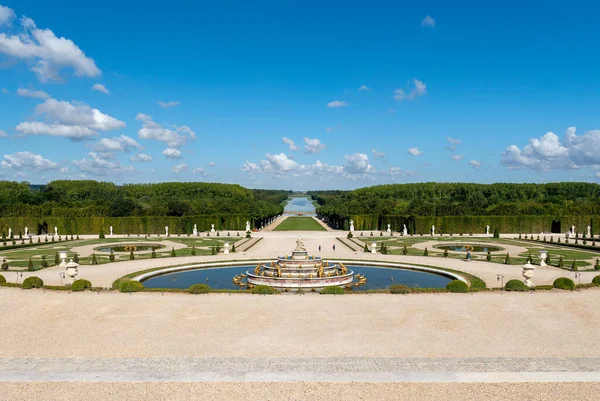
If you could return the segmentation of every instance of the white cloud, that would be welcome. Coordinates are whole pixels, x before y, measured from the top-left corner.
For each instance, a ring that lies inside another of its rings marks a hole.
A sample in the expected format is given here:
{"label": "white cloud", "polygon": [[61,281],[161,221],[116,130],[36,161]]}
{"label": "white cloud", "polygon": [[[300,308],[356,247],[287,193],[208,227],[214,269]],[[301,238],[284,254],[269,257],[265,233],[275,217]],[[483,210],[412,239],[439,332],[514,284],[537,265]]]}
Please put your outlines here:
{"label": "white cloud", "polygon": [[595,175],[596,178],[600,178],[600,171],[598,172],[596,172]]}
{"label": "white cloud", "polygon": [[90,152],[87,157],[80,160],[74,160],[73,164],[79,168],[82,172],[98,176],[110,176],[126,174],[134,172],[136,170],[131,166],[124,167],[117,161],[108,160],[101,155],[95,152]]}
{"label": "white cloud", "polygon": [[365,91],[369,91],[372,89],[365,85],[363,85],[359,87],[358,91],[360,92]]}
{"label": "white cloud", "polygon": [[435,21],[431,16],[427,15],[422,21],[422,26],[432,28],[436,26],[436,22]]}
{"label": "white cloud", "polygon": [[95,151],[100,152],[109,152],[122,151],[126,152],[135,151],[141,149],[141,147],[134,139],[124,135],[113,138],[103,138],[98,141],[94,148]]}
{"label": "white cloud", "polygon": [[484,164],[481,162],[476,160],[472,160],[467,164],[477,170]]}
{"label": "white cloud", "polygon": [[59,169],[60,173],[69,173],[70,171],[69,167],[63,167]]}
{"label": "white cloud", "polygon": [[294,151],[298,150],[298,148],[296,144],[295,144],[293,140],[286,137],[283,137],[282,140],[284,143],[288,145],[290,151]]}
{"label": "white cloud", "polygon": [[143,153],[139,153],[132,156],[131,156],[129,160],[133,162],[150,162],[152,161],[152,157],[148,155]]}
{"label": "white cloud", "polygon": [[143,122],[143,127],[138,132],[138,136],[143,139],[151,139],[165,142],[171,148],[179,148],[186,142],[188,138],[193,139],[195,138],[195,134],[188,126],[173,126],[173,129],[165,128],[160,124],[153,121],[151,116],[139,112],[135,119]]}
{"label": "white cloud", "polygon": [[181,157],[181,153],[178,149],[174,148],[167,148],[161,153],[164,155],[168,158],[171,159],[180,159]]}
{"label": "white cloud", "polygon": [[33,98],[46,99],[50,98],[50,94],[49,96],[46,92],[39,90],[32,90],[23,88],[19,88],[18,90],[17,88],[17,95],[24,97],[29,97]]}
{"label": "white cloud", "polygon": [[412,155],[413,156],[419,156],[423,153],[417,147],[413,147],[408,149],[408,154]]}
{"label": "white cloud", "polygon": [[566,131],[562,142],[556,134],[549,132],[539,138],[531,138],[526,146],[521,149],[515,145],[510,146],[503,152],[502,163],[510,169],[527,168],[538,170],[569,169],[577,169],[583,167],[595,167],[600,166],[600,130],[593,130],[578,136],[575,127],[569,127]]}
{"label": "white cloud", "polygon": [[413,79],[413,83],[414,87],[410,89],[408,93],[403,89],[396,89],[394,92],[394,99],[399,101],[406,100],[412,100],[427,93],[427,88],[425,83],[417,79]]}
{"label": "white cloud", "polygon": [[336,100],[336,101],[329,102],[327,105],[328,108],[334,108],[345,107],[349,105],[344,101],[340,101]]}
{"label": "white cloud", "polygon": [[8,135],[5,131],[1,130],[0,131],[0,138],[4,137],[8,137]]}
{"label": "white cloud", "polygon": [[299,165],[297,162],[291,159],[283,153],[277,154],[271,154],[267,153],[266,158],[270,166],[267,165],[267,169],[271,168],[272,169],[279,172],[283,172],[292,170],[296,169]]}
{"label": "white cloud", "polygon": [[3,89],[1,90],[3,94],[8,94],[11,92],[9,91],[5,88],[1,88]]}
{"label": "white cloud", "polygon": [[243,165],[241,170],[244,172],[253,173],[258,173],[262,172],[262,171],[261,167],[257,164],[252,162],[246,161],[245,161],[244,165]]}
{"label": "white cloud", "polygon": [[372,147],[372,151],[374,158],[378,159],[383,158],[386,156],[386,152],[380,152],[373,148]]}
{"label": "white cloud", "polygon": [[363,153],[353,153],[355,154],[345,156],[346,164],[343,171],[350,175],[361,175],[373,173],[376,171],[374,166],[370,164],[369,159],[367,155]]}
{"label": "white cloud", "polygon": [[109,131],[125,127],[125,123],[88,106],[82,103],[74,102],[58,101],[54,99],[48,99],[44,102],[36,107],[36,114],[41,115],[45,118],[46,122],[41,122],[37,121],[20,123],[16,128],[17,131],[26,135],[40,135],[59,136],[66,137],[75,141],[90,138],[96,136],[98,131]]}
{"label": "white cloud", "polygon": [[15,16],[15,14],[13,10],[8,7],[0,5],[0,26],[10,24],[10,23]]}
{"label": "white cloud", "polygon": [[36,154],[26,151],[19,152],[9,155],[4,154],[4,158],[0,164],[4,169],[19,170],[42,171],[52,170],[57,168],[58,164],[38,154]]}
{"label": "white cloud", "polygon": [[304,140],[305,144],[304,149],[305,147],[305,153],[311,154],[315,154],[319,152],[326,147],[325,145],[321,143],[319,139],[315,138],[316,139],[310,139],[305,137]]}
{"label": "white cloud", "polygon": [[451,156],[451,159],[455,161],[460,161],[464,159],[464,157],[465,156],[456,154]]}
{"label": "white cloud", "polygon": [[168,109],[179,105],[180,103],[180,101],[172,101],[166,102],[158,101],[157,103],[160,107]]}
{"label": "white cloud", "polygon": [[110,92],[103,84],[97,83],[93,85],[92,88],[93,91],[97,91],[105,94],[109,94]]}
{"label": "white cloud", "polygon": [[216,165],[216,163],[211,161],[211,162],[208,163],[208,166],[211,167],[215,167]]}
{"label": "white cloud", "polygon": [[199,168],[195,168],[192,172],[194,174],[196,174],[204,176],[208,176],[208,174],[203,168],[197,167]]}
{"label": "white cloud", "polygon": [[184,163],[180,163],[172,168],[171,171],[175,173],[179,173],[183,171],[187,170],[188,166],[188,165]]}
{"label": "white cloud", "polygon": [[[16,34],[0,33],[0,53],[17,59],[28,60],[34,60],[36,64],[31,69],[41,81],[60,81],[59,72],[65,68],[72,68],[77,76],[95,77],[101,74],[93,59],[87,57],[79,47],[72,41],[63,37],[57,37],[50,29],[38,29],[32,19],[23,16],[20,20],[20,31]],[[2,11],[2,15],[6,15],[6,11]]]}
{"label": "white cloud", "polygon": [[402,170],[399,167],[391,166],[387,172],[388,175],[393,176],[398,176],[403,174]]}
{"label": "white cloud", "polygon": [[454,145],[458,145],[462,144],[462,141],[460,139],[456,139],[448,137],[446,137],[447,141],[451,144]]}

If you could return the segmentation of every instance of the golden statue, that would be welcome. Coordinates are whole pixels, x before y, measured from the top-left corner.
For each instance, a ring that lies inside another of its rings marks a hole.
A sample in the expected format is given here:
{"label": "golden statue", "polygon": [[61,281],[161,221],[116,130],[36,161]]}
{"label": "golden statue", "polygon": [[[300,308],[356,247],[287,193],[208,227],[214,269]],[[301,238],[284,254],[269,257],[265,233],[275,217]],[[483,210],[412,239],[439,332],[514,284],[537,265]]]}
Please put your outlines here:
{"label": "golden statue", "polygon": [[259,266],[258,264],[254,270],[254,274],[256,275],[260,275],[260,263]]}
{"label": "golden statue", "polygon": [[317,276],[319,277],[323,277],[323,268],[321,265],[318,270]]}
{"label": "golden statue", "polygon": [[281,269],[279,265],[277,267],[277,277],[282,277]]}

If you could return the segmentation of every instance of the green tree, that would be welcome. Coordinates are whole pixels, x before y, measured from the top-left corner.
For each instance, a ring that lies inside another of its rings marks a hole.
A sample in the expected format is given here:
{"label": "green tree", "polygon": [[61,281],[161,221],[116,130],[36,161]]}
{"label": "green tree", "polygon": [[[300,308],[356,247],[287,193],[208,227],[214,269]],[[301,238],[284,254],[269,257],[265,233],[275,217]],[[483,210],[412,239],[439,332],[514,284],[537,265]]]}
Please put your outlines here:
{"label": "green tree", "polygon": [[176,257],[176,253],[174,249],[174,247],[172,247],[171,256],[172,257]]}
{"label": "green tree", "polygon": [[366,253],[370,252],[369,251],[367,244],[365,242],[364,246],[363,251]]}
{"label": "green tree", "polygon": [[493,238],[500,238],[500,235],[499,230],[500,229],[496,228],[494,230]]}
{"label": "green tree", "polygon": [[95,253],[92,253],[91,264],[93,265],[97,265],[98,263]]}
{"label": "green tree", "polygon": [[79,261],[79,257],[78,253],[75,253],[73,260],[75,263],[79,263],[80,259]]}
{"label": "green tree", "polygon": [[424,250],[423,255],[424,256],[428,256],[428,251],[427,246]]}
{"label": "green tree", "polygon": [[132,248],[130,251],[129,259],[132,260],[136,259],[135,258],[135,256]]}
{"label": "green tree", "polygon": [[577,261],[573,260],[571,268],[571,271],[578,271],[578,266],[577,268],[576,262]]}
{"label": "green tree", "polygon": [[445,249],[443,253],[444,257],[448,257],[449,253],[447,249]]}
{"label": "green tree", "polygon": [[151,258],[157,258],[157,255],[155,251],[155,248],[152,248]]}
{"label": "green tree", "polygon": [[491,253],[489,250],[487,252],[486,259],[488,262],[491,261],[492,258]]}
{"label": "green tree", "polygon": [[558,267],[560,268],[564,268],[564,264],[563,255],[560,255],[558,263]]}
{"label": "green tree", "polygon": [[115,256],[113,251],[112,248],[109,256],[109,259],[112,263],[115,260]]}
{"label": "green tree", "polygon": [[232,244],[231,252],[235,253],[236,251],[235,244]]}
{"label": "green tree", "polygon": [[509,265],[510,263],[510,258],[509,253],[507,253],[505,259],[504,264]]}
{"label": "green tree", "polygon": [[34,266],[31,258],[30,256],[28,263],[28,271],[34,271]]}
{"label": "green tree", "polygon": [[551,257],[550,252],[548,252],[546,258],[545,262],[547,265],[551,265]]}
{"label": "green tree", "polygon": [[41,263],[41,267],[44,268],[48,267],[48,263],[46,259],[46,256],[44,255],[42,255],[41,259],[42,259]]}
{"label": "green tree", "polygon": [[196,255],[196,251],[195,246],[193,246],[191,251],[191,255],[195,256]]}
{"label": "green tree", "polygon": [[59,253],[57,252],[55,252],[54,263],[55,265],[59,265],[60,264],[60,260]]}
{"label": "green tree", "polygon": [[402,251],[403,256],[404,255],[407,255],[408,251],[405,243]]}
{"label": "green tree", "polygon": [[105,234],[102,226],[99,233],[99,239],[105,239]]}

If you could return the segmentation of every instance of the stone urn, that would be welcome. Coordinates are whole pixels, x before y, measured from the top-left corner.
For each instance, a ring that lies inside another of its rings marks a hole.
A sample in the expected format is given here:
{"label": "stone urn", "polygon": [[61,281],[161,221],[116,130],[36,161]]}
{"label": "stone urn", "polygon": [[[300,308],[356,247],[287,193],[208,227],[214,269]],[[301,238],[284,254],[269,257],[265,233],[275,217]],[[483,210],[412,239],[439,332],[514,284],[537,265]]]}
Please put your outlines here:
{"label": "stone urn", "polygon": [[543,250],[540,250],[539,254],[540,264],[541,267],[547,266],[546,263],[547,255],[547,251]]}
{"label": "stone urn", "polygon": [[377,252],[377,247],[375,242],[374,241],[371,245],[371,253],[374,254]]}
{"label": "stone urn", "polygon": [[66,274],[69,278],[68,282],[69,281],[71,285],[75,280],[75,278],[78,274],[78,270],[79,264],[76,263],[71,259],[69,263],[66,264]]}
{"label": "stone urn", "polygon": [[225,243],[224,246],[224,254],[229,254],[230,250],[230,245],[229,243]]}
{"label": "stone urn", "polygon": [[527,286],[531,288],[533,285],[532,278],[534,275],[534,271],[536,267],[535,265],[530,264],[529,260],[525,265],[522,266],[523,271],[522,274],[525,279],[524,282]]}

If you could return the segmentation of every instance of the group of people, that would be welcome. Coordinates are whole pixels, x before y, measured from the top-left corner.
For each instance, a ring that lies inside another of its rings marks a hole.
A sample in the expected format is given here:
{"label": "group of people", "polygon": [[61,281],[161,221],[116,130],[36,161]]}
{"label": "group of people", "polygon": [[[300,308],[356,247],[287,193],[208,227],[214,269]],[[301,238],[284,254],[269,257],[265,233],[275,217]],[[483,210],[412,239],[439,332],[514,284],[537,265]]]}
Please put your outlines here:
{"label": "group of people", "polygon": [[[333,251],[337,250],[336,249],[336,245],[334,243],[332,246]],[[319,245],[318,248],[319,252],[321,252],[321,245]]]}

